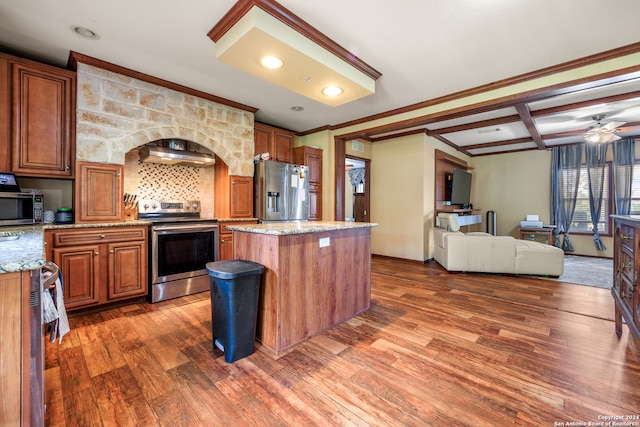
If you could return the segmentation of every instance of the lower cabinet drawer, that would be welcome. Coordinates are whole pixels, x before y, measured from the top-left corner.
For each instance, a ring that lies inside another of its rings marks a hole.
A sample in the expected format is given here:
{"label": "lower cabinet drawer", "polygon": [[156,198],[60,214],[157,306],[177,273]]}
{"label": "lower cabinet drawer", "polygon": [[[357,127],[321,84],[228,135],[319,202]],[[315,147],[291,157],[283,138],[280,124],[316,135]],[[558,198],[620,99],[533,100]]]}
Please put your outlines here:
{"label": "lower cabinet drawer", "polygon": [[77,229],[65,231],[58,231],[54,232],[54,237],[52,243],[54,247],[75,246],[89,243],[91,244],[123,241],[142,240],[146,239],[147,227],[121,227],[110,229]]}

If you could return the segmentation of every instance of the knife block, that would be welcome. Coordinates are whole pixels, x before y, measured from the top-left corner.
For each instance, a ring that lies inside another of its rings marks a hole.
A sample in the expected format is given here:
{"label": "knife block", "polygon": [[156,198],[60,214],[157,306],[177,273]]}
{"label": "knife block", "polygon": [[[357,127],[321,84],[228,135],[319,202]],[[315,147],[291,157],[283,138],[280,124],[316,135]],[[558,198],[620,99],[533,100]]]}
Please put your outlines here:
{"label": "knife block", "polygon": [[125,221],[129,221],[138,220],[138,211],[137,207],[135,208],[129,208],[125,207],[124,210],[124,219]]}

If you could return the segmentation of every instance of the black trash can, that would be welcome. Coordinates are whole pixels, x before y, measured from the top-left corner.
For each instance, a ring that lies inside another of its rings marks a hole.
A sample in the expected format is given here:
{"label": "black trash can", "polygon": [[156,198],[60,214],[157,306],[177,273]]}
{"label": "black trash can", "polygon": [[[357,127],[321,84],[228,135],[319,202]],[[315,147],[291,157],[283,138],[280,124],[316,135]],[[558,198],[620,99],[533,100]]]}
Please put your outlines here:
{"label": "black trash can", "polygon": [[242,260],[207,262],[206,267],[210,277],[212,320],[213,346],[221,349],[224,353],[225,361],[229,363],[253,354],[256,330],[257,312],[261,275],[264,270],[264,266],[258,263]]}

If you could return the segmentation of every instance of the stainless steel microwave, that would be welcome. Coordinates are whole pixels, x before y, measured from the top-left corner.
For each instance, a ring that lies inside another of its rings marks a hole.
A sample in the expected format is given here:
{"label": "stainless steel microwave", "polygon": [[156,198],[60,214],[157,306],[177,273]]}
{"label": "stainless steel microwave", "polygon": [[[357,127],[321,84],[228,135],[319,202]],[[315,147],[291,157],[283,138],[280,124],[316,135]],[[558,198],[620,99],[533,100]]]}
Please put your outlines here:
{"label": "stainless steel microwave", "polygon": [[0,225],[4,226],[11,225],[19,225],[34,224],[43,222],[43,195],[34,193],[10,192],[0,192]]}

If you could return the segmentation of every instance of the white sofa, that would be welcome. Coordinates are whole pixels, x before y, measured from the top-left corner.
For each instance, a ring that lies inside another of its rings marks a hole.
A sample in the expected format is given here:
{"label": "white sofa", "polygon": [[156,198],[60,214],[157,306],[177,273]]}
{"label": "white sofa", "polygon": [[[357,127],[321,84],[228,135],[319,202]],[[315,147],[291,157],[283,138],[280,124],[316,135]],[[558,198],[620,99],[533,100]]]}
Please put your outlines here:
{"label": "white sofa", "polygon": [[434,231],[434,259],[448,271],[498,273],[553,276],[561,276],[564,270],[564,252],[560,249],[553,246],[532,241],[518,240],[511,236],[496,236],[486,233],[466,233],[460,232],[456,224],[444,224],[445,221],[439,221],[441,228],[436,227]]}

